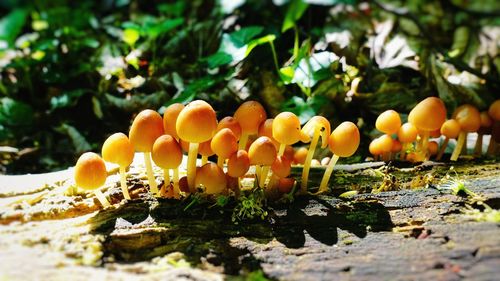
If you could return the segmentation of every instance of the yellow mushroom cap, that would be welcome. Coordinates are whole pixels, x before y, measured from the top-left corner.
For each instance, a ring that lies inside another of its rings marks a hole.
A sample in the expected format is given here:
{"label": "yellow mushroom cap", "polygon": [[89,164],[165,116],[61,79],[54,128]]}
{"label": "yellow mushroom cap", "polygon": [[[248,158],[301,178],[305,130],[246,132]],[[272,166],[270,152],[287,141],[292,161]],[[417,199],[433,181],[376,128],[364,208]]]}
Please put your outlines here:
{"label": "yellow mushroom cap", "polygon": [[90,152],[86,152],[79,157],[75,166],[74,177],[76,185],[84,189],[91,190],[96,189],[102,186],[105,182],[107,177],[107,173],[104,161],[97,154]]}
{"label": "yellow mushroom cap", "polygon": [[272,165],[271,168],[274,174],[280,178],[284,178],[290,175],[291,169],[291,161],[286,158],[287,157],[282,156],[278,156]]}
{"label": "yellow mushroom cap", "polygon": [[136,117],[133,122],[129,133],[129,137],[130,141],[133,145],[136,151],[145,152],[150,152],[152,148],[154,141],[160,136],[164,134],[163,122],[162,117],[155,111],[147,109],[140,112]]}
{"label": "yellow mushroom cap", "polygon": [[121,167],[128,167],[132,163],[134,156],[134,148],[126,135],[122,133],[115,133],[107,138],[102,147],[102,158],[108,162],[117,164]]}
{"label": "yellow mushroom cap", "polygon": [[176,123],[179,113],[186,107],[182,104],[178,103],[173,103],[175,104],[172,104],[166,108],[163,117],[163,123],[165,135],[166,134],[170,135],[177,139],[179,139],[176,128]]}
{"label": "yellow mushroom cap", "polygon": [[153,146],[152,153],[152,158],[156,165],[164,169],[175,169],[181,164],[182,160],[182,152],[181,148],[179,144],[173,136],[169,135],[161,135],[155,142]]}
{"label": "yellow mushroom cap", "polygon": [[266,120],[267,116],[266,112],[263,106],[259,102],[255,101],[247,101],[240,105],[234,114],[234,118],[238,121],[241,127],[241,130],[247,134],[257,134],[260,124]]}
{"label": "yellow mushroom cap", "polygon": [[413,124],[409,123],[405,123],[399,128],[398,133],[398,138],[400,142],[405,143],[409,143],[415,141],[416,137],[417,137],[418,131],[416,127]]}
{"label": "yellow mushroom cap", "polygon": [[248,153],[251,165],[258,165],[271,166],[274,162],[276,158],[277,154],[276,148],[272,142],[270,138],[264,136],[256,139],[250,146]]}
{"label": "yellow mushroom cap", "polygon": [[239,123],[234,117],[228,116],[220,120],[217,127],[217,131],[219,131],[225,128],[227,128],[231,130],[238,140],[240,139],[241,135],[241,127]]}
{"label": "yellow mushroom cap", "polygon": [[382,153],[391,152],[393,145],[394,140],[393,140],[391,136],[387,134],[381,135],[383,136],[378,137],[378,141],[377,143]]}
{"label": "yellow mushroom cap", "polygon": [[272,134],[272,125],[274,120],[275,119],[271,118],[266,120],[260,124],[258,132],[258,136],[265,136],[270,138],[278,149],[280,145],[278,141],[274,139],[273,135]]}
{"label": "yellow mushroom cap", "polygon": [[440,129],[441,125],[445,122],[446,118],[446,109],[444,104],[442,100],[436,97],[428,97],[419,103],[413,108],[409,114],[408,119],[409,123],[413,124],[417,128],[424,131],[432,131]]}
{"label": "yellow mushroom cap", "polygon": [[207,102],[200,100],[196,100],[191,102],[179,113],[176,124],[177,135],[183,140],[192,143],[201,143],[210,140],[216,131],[217,127],[217,123],[216,114],[212,107]]}
{"label": "yellow mushroom cap", "polygon": [[498,99],[491,104],[489,108],[488,113],[492,119],[496,121],[500,121],[500,99]]}
{"label": "yellow mushroom cap", "polygon": [[219,157],[226,159],[230,157],[234,153],[238,150],[238,146],[237,139],[233,131],[227,128],[223,128],[215,134],[211,141],[211,150]]}
{"label": "yellow mushroom cap", "polygon": [[300,147],[294,152],[293,161],[296,164],[304,164],[308,153],[308,149],[305,147]]}
{"label": "yellow mushroom cap", "polygon": [[310,137],[312,137],[316,128],[319,127],[321,131],[322,144],[321,148],[326,148],[328,144],[328,137],[330,136],[331,132],[331,128],[330,123],[327,119],[322,116],[314,116],[303,126],[302,131],[302,132]]}
{"label": "yellow mushroom cap", "polygon": [[245,150],[238,150],[238,151],[232,154],[229,158],[227,163],[228,171],[227,169],[227,174],[232,177],[241,177],[245,175],[248,171],[250,166],[250,160],[248,154]]}
{"label": "yellow mushroom cap", "polygon": [[437,154],[438,153],[439,147],[438,143],[435,141],[430,141],[428,144],[428,150],[430,155],[432,156]]}
{"label": "yellow mushroom cap", "polygon": [[481,119],[480,114],[476,107],[468,104],[464,104],[466,105],[459,106],[455,111],[453,115],[453,119],[455,119],[460,125],[462,131],[469,132],[474,132],[478,131],[481,125]]}
{"label": "yellow mushroom cap", "polygon": [[449,138],[457,138],[461,130],[460,125],[457,121],[453,119],[448,119],[450,120],[445,121],[441,127],[440,131],[442,135],[443,135]]}
{"label": "yellow mushroom cap", "polygon": [[381,155],[383,152],[380,147],[379,142],[379,138],[374,138],[370,143],[369,148],[369,152],[374,156]]}
{"label": "yellow mushroom cap", "polygon": [[376,129],[386,134],[396,134],[401,126],[401,120],[399,115],[396,111],[392,110],[388,110],[380,114],[376,120]]}
{"label": "yellow mushroom cap", "polygon": [[358,128],[354,123],[346,121],[340,124],[332,133],[329,138],[329,147],[332,152],[336,155],[340,157],[348,157],[354,154],[359,146],[360,140],[360,134]]}
{"label": "yellow mushroom cap", "polygon": [[291,112],[282,112],[275,117],[273,122],[272,127],[273,138],[277,141],[282,144],[292,145],[299,141],[306,142],[311,141],[308,135],[301,131],[301,128],[299,119],[296,115]]}
{"label": "yellow mushroom cap", "polygon": [[196,173],[195,184],[196,187],[203,186],[206,194],[219,194],[223,192],[226,188],[227,184],[226,176],[223,170],[218,166],[214,163],[209,162],[198,169]]}

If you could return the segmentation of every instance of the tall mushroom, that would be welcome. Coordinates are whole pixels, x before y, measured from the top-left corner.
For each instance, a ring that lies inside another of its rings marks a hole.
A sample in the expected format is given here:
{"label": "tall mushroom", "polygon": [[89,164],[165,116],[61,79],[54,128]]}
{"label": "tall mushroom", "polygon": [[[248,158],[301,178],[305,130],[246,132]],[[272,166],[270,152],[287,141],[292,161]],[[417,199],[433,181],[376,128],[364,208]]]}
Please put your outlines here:
{"label": "tall mushroom", "polygon": [[122,192],[125,199],[131,199],[128,190],[126,182],[126,168],[132,163],[134,156],[134,148],[125,134],[121,133],[115,133],[107,138],[102,147],[102,157],[105,161],[119,165],[120,179]]}
{"label": "tall mushroom", "polygon": [[340,157],[349,157],[355,153],[359,145],[360,139],[360,135],[358,127],[354,123],[346,121],[340,124],[332,133],[329,138],[329,149],[333,152],[333,156],[326,169],[319,188],[318,193],[322,193],[327,191],[328,189],[327,185],[333,171],[334,166]]}
{"label": "tall mushroom", "polygon": [[89,190],[94,190],[94,193],[101,204],[105,208],[110,206],[110,204],[104,195],[99,189],[105,182],[107,177],[107,173],[104,161],[97,154],[90,152],[86,152],[79,157],[75,166],[74,173],[74,177],[76,185],[84,189]]}
{"label": "tall mushroom", "polygon": [[174,103],[167,107],[164,112],[163,117],[163,122],[164,130],[165,134],[171,135],[173,137],[178,141],[179,139],[176,128],[176,123],[179,113],[183,110],[185,106],[183,104],[179,103]]}
{"label": "tall mushroom", "polygon": [[196,175],[195,182],[195,187],[203,187],[206,194],[218,194],[222,193],[226,190],[227,184],[226,176],[223,170],[218,166],[214,163],[210,162],[200,167]]}
{"label": "tall mushroom", "polygon": [[445,139],[441,145],[436,157],[436,160],[440,160],[445,151],[449,141],[449,139],[453,139],[457,138],[460,132],[460,125],[457,121],[453,119],[449,119],[443,123],[440,130],[441,134],[445,136]]}
{"label": "tall mushroom", "polygon": [[417,135],[418,131],[416,127],[413,124],[409,123],[404,123],[399,129],[397,134],[398,138],[402,145],[401,153],[400,155],[400,159],[405,159],[406,151],[408,150],[408,146],[413,142],[416,140]]}
{"label": "tall mushroom", "polygon": [[301,193],[305,194],[307,192],[308,178],[312,159],[320,136],[322,145],[321,146],[324,150],[328,145],[328,139],[331,133],[330,122],[325,118],[321,116],[314,116],[302,127],[302,132],[312,138],[305,161],[302,173],[301,186]]}
{"label": "tall mushroom", "polygon": [[227,128],[223,128],[215,134],[211,141],[211,147],[212,151],[214,151],[218,158],[217,161],[217,165],[222,169],[224,164],[225,159],[229,158],[232,154],[238,151],[238,146],[237,139],[233,131]]}
{"label": "tall mushroom", "polygon": [[143,152],[144,156],[144,161],[146,166],[147,176],[151,191],[154,195],[158,195],[158,190],[151,162],[151,150],[156,139],[164,134],[163,121],[161,116],[155,111],[147,109],[140,112],[133,121],[129,134],[129,138],[136,151]]}
{"label": "tall mushroom", "polygon": [[240,105],[236,111],[233,116],[240,125],[241,129],[241,136],[239,140],[239,145],[238,149],[245,149],[248,139],[249,135],[253,135],[258,133],[259,125],[267,119],[267,115],[263,106],[259,102],[255,101],[247,101]]}
{"label": "tall mushroom", "polygon": [[248,155],[250,160],[250,165],[255,165],[256,175],[259,185],[263,189],[269,168],[274,162],[276,158],[277,154],[275,146],[270,138],[264,136],[256,139],[250,146],[248,151]]}
{"label": "tall mushroom", "polygon": [[170,183],[170,179],[169,170],[172,169],[173,171],[173,178],[174,196],[177,197],[179,196],[179,175],[178,168],[182,161],[182,150],[179,144],[173,136],[169,135],[162,135],[155,141],[153,146],[152,153],[152,158],[156,165],[160,167],[164,170],[164,182],[166,188]]}
{"label": "tall mushroom", "polygon": [[196,100],[189,103],[179,114],[176,123],[176,129],[180,139],[189,142],[189,146],[187,170],[187,175],[188,185],[192,193],[196,191],[195,187],[196,167],[196,162],[199,144],[210,140],[214,134],[217,128],[217,123],[216,114],[212,107],[207,102],[200,100]]}
{"label": "tall mushroom", "polygon": [[293,145],[299,141],[306,142],[310,142],[310,137],[306,133],[302,132],[300,122],[298,118],[294,113],[290,112],[282,112],[275,117],[272,126],[272,131],[274,139],[280,143],[280,146],[278,152],[278,156],[283,156],[286,146],[287,145]]}
{"label": "tall mushroom", "polygon": [[450,159],[452,161],[456,161],[461,153],[466,139],[469,132],[475,132],[480,129],[481,121],[480,114],[476,107],[466,104],[458,107],[455,111],[452,117],[459,123],[460,127],[460,131],[455,148]]}

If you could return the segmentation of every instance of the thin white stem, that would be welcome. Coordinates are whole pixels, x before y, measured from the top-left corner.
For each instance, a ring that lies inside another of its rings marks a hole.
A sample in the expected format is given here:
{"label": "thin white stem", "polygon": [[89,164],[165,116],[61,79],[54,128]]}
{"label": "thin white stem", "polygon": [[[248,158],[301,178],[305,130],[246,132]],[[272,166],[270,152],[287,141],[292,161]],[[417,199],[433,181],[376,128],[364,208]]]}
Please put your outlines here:
{"label": "thin white stem", "polygon": [[467,136],[467,132],[461,131],[458,138],[457,143],[450,159],[452,161],[457,161],[458,158],[462,150],[465,140]]}
{"label": "thin white stem", "polygon": [[124,166],[120,166],[119,170],[120,174],[121,189],[124,197],[125,199],[129,200],[131,199],[129,193],[126,182],[126,167]]}
{"label": "thin white stem", "polygon": [[261,180],[259,181],[259,185],[262,189],[263,188],[265,187],[265,183],[267,179],[268,173],[269,175],[270,166],[263,166],[262,169],[261,176]]}
{"label": "thin white stem", "polygon": [[320,129],[316,128],[314,132],[308,152],[305,160],[303,169],[302,173],[301,186],[301,193],[304,194],[307,192],[308,178],[311,165],[311,162],[319,139],[320,133]]}
{"label": "thin white stem", "polygon": [[104,208],[106,208],[110,206],[110,205],[109,201],[108,201],[103,193],[98,189],[94,190],[94,192],[96,197]]}
{"label": "thin white stem", "polygon": [[441,160],[442,157],[446,149],[449,142],[449,138],[447,137],[446,137],[440,148],[440,149],[436,157],[437,162],[438,161]]}
{"label": "thin white stem", "polygon": [[286,144],[280,144],[279,150],[278,152],[278,156],[283,156],[286,146]]}
{"label": "thin white stem", "polygon": [[197,143],[190,143],[189,146],[188,158],[187,171],[187,175],[188,185],[191,193],[194,193],[196,190],[195,186],[196,168],[196,161],[198,152],[199,144]]}
{"label": "thin white stem", "polygon": [[328,186],[327,186],[335,165],[339,159],[339,156],[333,154],[332,158],[326,169],[319,188],[318,193],[322,193],[328,191]]}
{"label": "thin white stem", "polygon": [[174,168],[173,171],[173,178],[174,196],[178,197],[177,196],[180,194],[179,185],[179,173],[178,168]]}
{"label": "thin white stem", "polygon": [[248,140],[249,134],[246,132],[242,132],[239,142],[238,149],[241,150],[246,150],[246,145]]}
{"label": "thin white stem", "polygon": [[153,195],[157,196],[159,192],[158,189],[153,170],[151,161],[151,157],[150,152],[144,152],[144,161],[146,166],[146,170],[149,184],[150,186],[150,190],[153,194]]}

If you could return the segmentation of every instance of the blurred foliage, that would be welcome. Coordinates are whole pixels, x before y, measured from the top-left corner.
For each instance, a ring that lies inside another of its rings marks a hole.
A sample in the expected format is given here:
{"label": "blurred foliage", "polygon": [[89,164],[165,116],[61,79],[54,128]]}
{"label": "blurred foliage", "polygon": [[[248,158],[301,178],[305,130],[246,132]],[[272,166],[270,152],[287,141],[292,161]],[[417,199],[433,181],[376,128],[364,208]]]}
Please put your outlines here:
{"label": "blurred foliage", "polygon": [[419,100],[432,95],[442,97],[451,112],[460,103],[472,103],[483,109],[498,96],[500,88],[500,59],[498,52],[500,41],[500,2],[493,0],[481,1],[447,0],[415,1],[299,0],[142,1],[126,0],[79,1],[60,0],[42,1],[23,1],[8,0],[0,2],[0,146],[15,147],[26,154],[2,156],[9,173],[18,173],[54,170],[72,164],[80,152],[100,149],[100,145],[109,134],[118,131],[127,132],[132,116],[144,107],[161,110],[173,101],[186,103],[195,98],[209,100],[221,117],[232,113],[243,100],[256,99],[262,102],[271,114],[284,110],[294,111],[304,121],[317,114],[326,115],[336,126],[342,119],[358,122],[366,135],[371,131],[375,115],[388,107],[406,113]]}

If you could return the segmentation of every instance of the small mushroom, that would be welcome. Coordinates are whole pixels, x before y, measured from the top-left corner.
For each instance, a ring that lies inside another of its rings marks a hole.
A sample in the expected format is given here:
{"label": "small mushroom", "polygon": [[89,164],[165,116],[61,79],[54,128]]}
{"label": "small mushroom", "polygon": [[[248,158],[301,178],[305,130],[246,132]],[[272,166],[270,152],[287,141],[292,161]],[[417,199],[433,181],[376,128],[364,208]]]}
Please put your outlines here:
{"label": "small mushroom", "polygon": [[304,164],[308,153],[308,149],[305,147],[299,147],[294,153],[293,159],[293,163],[297,164],[298,165],[302,165]]}
{"label": "small mushroom", "polygon": [[97,198],[100,202],[104,208],[111,206],[109,202],[101,191],[99,190],[105,182],[107,177],[107,173],[104,161],[97,154],[90,152],[86,152],[79,157],[75,166],[74,172],[74,176],[75,182],[77,186],[87,190],[93,190]]}
{"label": "small mushroom", "polygon": [[493,133],[498,133],[498,128],[500,128],[500,99],[498,99],[491,104],[488,110],[488,113],[492,120],[494,121],[492,127],[492,134],[491,136],[489,146],[488,144],[487,154],[491,156],[495,156],[495,152],[497,148],[497,142],[494,137],[496,135]]}
{"label": "small mushroom", "polygon": [[277,157],[271,167],[272,173],[273,173],[269,184],[270,188],[274,188],[281,178],[285,178],[289,176],[291,171],[291,161],[285,157],[283,156],[277,156]]}
{"label": "small mushroom", "polygon": [[299,141],[306,142],[310,142],[310,138],[306,133],[302,132],[300,122],[297,116],[291,112],[282,112],[275,117],[272,124],[272,128],[273,138],[280,143],[280,147],[278,152],[278,156],[283,156],[286,146],[287,145],[293,145]]}
{"label": "small mushroom", "polygon": [[151,191],[154,195],[158,195],[159,191],[157,187],[151,161],[151,150],[156,139],[164,134],[163,121],[161,116],[155,111],[147,109],[140,112],[133,121],[129,134],[129,138],[136,151],[143,152],[144,156],[144,161],[146,166],[147,176]]}
{"label": "small mushroom", "polygon": [[218,166],[214,163],[210,162],[200,167],[196,174],[195,183],[195,187],[203,187],[206,194],[221,194],[226,190],[227,184],[226,176],[223,170]]}
{"label": "small mushroom", "polygon": [[401,142],[395,139],[393,139],[392,142],[391,155],[391,159],[395,159],[395,157],[402,149],[402,147]]}
{"label": "small mushroom", "polygon": [[333,152],[333,156],[326,169],[319,188],[318,193],[322,193],[327,191],[328,189],[327,185],[333,171],[334,166],[340,157],[349,157],[355,153],[359,145],[360,139],[360,135],[358,127],[354,123],[346,121],[340,124],[332,133],[329,138],[329,149]]}
{"label": "small mushroom", "polygon": [[217,123],[216,114],[212,107],[207,102],[200,100],[196,100],[189,103],[179,114],[176,123],[176,129],[179,137],[183,140],[189,142],[189,146],[187,170],[187,175],[188,185],[191,192],[195,192],[196,162],[199,146],[199,144],[207,141],[211,139],[216,131],[217,127]]}
{"label": "small mushroom", "polygon": [[437,142],[435,141],[430,141],[428,144],[428,151],[430,156],[433,156],[437,154],[438,152],[439,146]]}
{"label": "small mushroom", "polygon": [[215,153],[218,157],[217,164],[222,169],[224,164],[225,159],[229,158],[232,154],[238,151],[238,146],[237,139],[233,131],[227,128],[223,128],[215,134],[211,141],[211,148]]}
{"label": "small mushroom", "polygon": [[303,134],[308,135],[310,138],[312,135],[311,141],[305,161],[302,173],[301,186],[301,193],[304,194],[307,192],[308,178],[312,160],[320,136],[321,136],[322,148],[326,148],[328,145],[328,139],[331,133],[330,122],[325,118],[321,116],[314,116],[303,126],[302,130]]}
{"label": "small mushroom", "polygon": [[239,140],[239,145],[238,149],[245,149],[248,139],[249,135],[253,135],[258,133],[259,125],[266,120],[267,116],[266,112],[263,106],[259,102],[255,101],[247,101],[240,105],[236,111],[233,117],[237,120],[241,127],[241,136]]}
{"label": "small mushroom", "polygon": [[415,126],[418,130],[422,132],[421,139],[421,144],[418,149],[420,153],[427,153],[427,147],[429,139],[430,132],[440,129],[442,124],[445,122],[447,112],[444,104],[442,100],[436,97],[428,97],[416,105],[411,111],[408,116],[408,121]]}
{"label": "small mushroom", "polygon": [[481,120],[479,111],[474,106],[467,104],[460,106],[454,111],[453,117],[460,125],[461,130],[459,134],[455,148],[451,156],[450,161],[456,161],[461,153],[464,146],[465,141],[469,132],[474,132],[478,131],[481,125]]}
{"label": "small mushroom", "polygon": [[122,192],[125,199],[131,199],[128,190],[126,183],[126,168],[132,163],[134,156],[134,148],[125,134],[121,133],[115,133],[106,139],[102,147],[102,157],[105,161],[119,165],[120,179]]}
{"label": "small mushroom", "polygon": [[276,158],[277,154],[276,149],[270,138],[264,136],[256,139],[251,145],[248,151],[248,155],[250,160],[250,165],[255,165],[256,169],[256,176],[260,187],[263,188],[268,174],[269,168],[274,162]]}
{"label": "small mushroom", "polygon": [[405,155],[407,150],[409,149],[409,145],[416,140],[416,139],[418,132],[417,128],[412,124],[410,123],[405,123],[399,128],[398,133],[398,138],[402,145],[402,151],[401,149],[400,159],[405,159]]}
{"label": "small mushroom", "polygon": [[472,154],[476,157],[480,157],[482,155],[483,137],[486,134],[490,134],[493,123],[492,119],[489,115],[487,111],[484,111],[480,113],[481,124],[480,128],[477,133],[478,134],[474,150],[474,154]]}
{"label": "small mushroom", "polygon": [[382,151],[379,142],[379,138],[376,138],[372,140],[369,145],[369,151],[373,156],[373,158],[376,162],[380,156],[382,155]]}
{"label": "small mushroom", "polygon": [[272,134],[272,126],[274,119],[272,118],[268,119],[265,120],[265,121],[261,123],[259,127],[258,134],[259,137],[264,136],[268,137],[272,140],[275,145],[277,150],[279,149],[280,145],[278,141],[274,139],[273,135]]}
{"label": "small mushroom", "polygon": [[238,140],[241,138],[242,131],[241,127],[239,123],[234,117],[228,116],[220,120],[217,127],[217,131],[219,131],[225,128],[227,128],[231,130]]}
{"label": "small mushroom", "polygon": [[[211,145],[211,143],[212,139],[208,140],[199,144],[198,154],[202,155],[201,156],[201,166],[205,165],[208,161],[208,159],[209,157],[214,155],[216,153],[212,150]],[[188,146],[188,152],[189,150],[189,144]]]}
{"label": "small mushroom", "polygon": [[460,125],[457,121],[453,119],[449,119],[443,123],[440,130],[441,134],[445,136],[445,139],[442,144],[437,154],[436,159],[437,160],[439,161],[442,157],[450,139],[454,139],[457,138],[460,132]]}
{"label": "small mushroom", "polygon": [[152,158],[156,165],[160,167],[164,170],[164,182],[166,188],[170,183],[170,179],[169,170],[172,169],[173,171],[173,181],[174,190],[173,188],[174,197],[178,197],[180,193],[179,192],[179,175],[178,168],[182,161],[182,150],[179,144],[173,136],[169,135],[161,135],[154,143],[152,153]]}
{"label": "small mushroom", "polygon": [[245,150],[238,150],[238,151],[234,153],[228,158],[227,167],[227,175],[230,177],[235,178],[237,179],[238,187],[241,187],[241,183],[240,178],[244,176],[248,171],[250,166],[250,160],[248,154]]}
{"label": "small mushroom", "polygon": [[178,142],[179,138],[176,128],[176,122],[179,114],[185,107],[183,104],[179,103],[176,103],[172,104],[166,108],[163,115],[163,119],[164,133],[170,135],[176,139]]}
{"label": "small mushroom", "polygon": [[392,150],[394,141],[390,135],[386,134],[383,135],[377,138],[378,139],[377,144],[379,147],[380,152],[381,150],[382,160],[385,161],[389,161],[390,159],[390,154]]}
{"label": "small mushroom", "polygon": [[383,133],[386,134],[392,135],[397,133],[401,126],[401,120],[399,115],[396,111],[392,110],[387,110],[380,114],[376,120],[376,124],[375,125],[377,129],[378,130]]}

